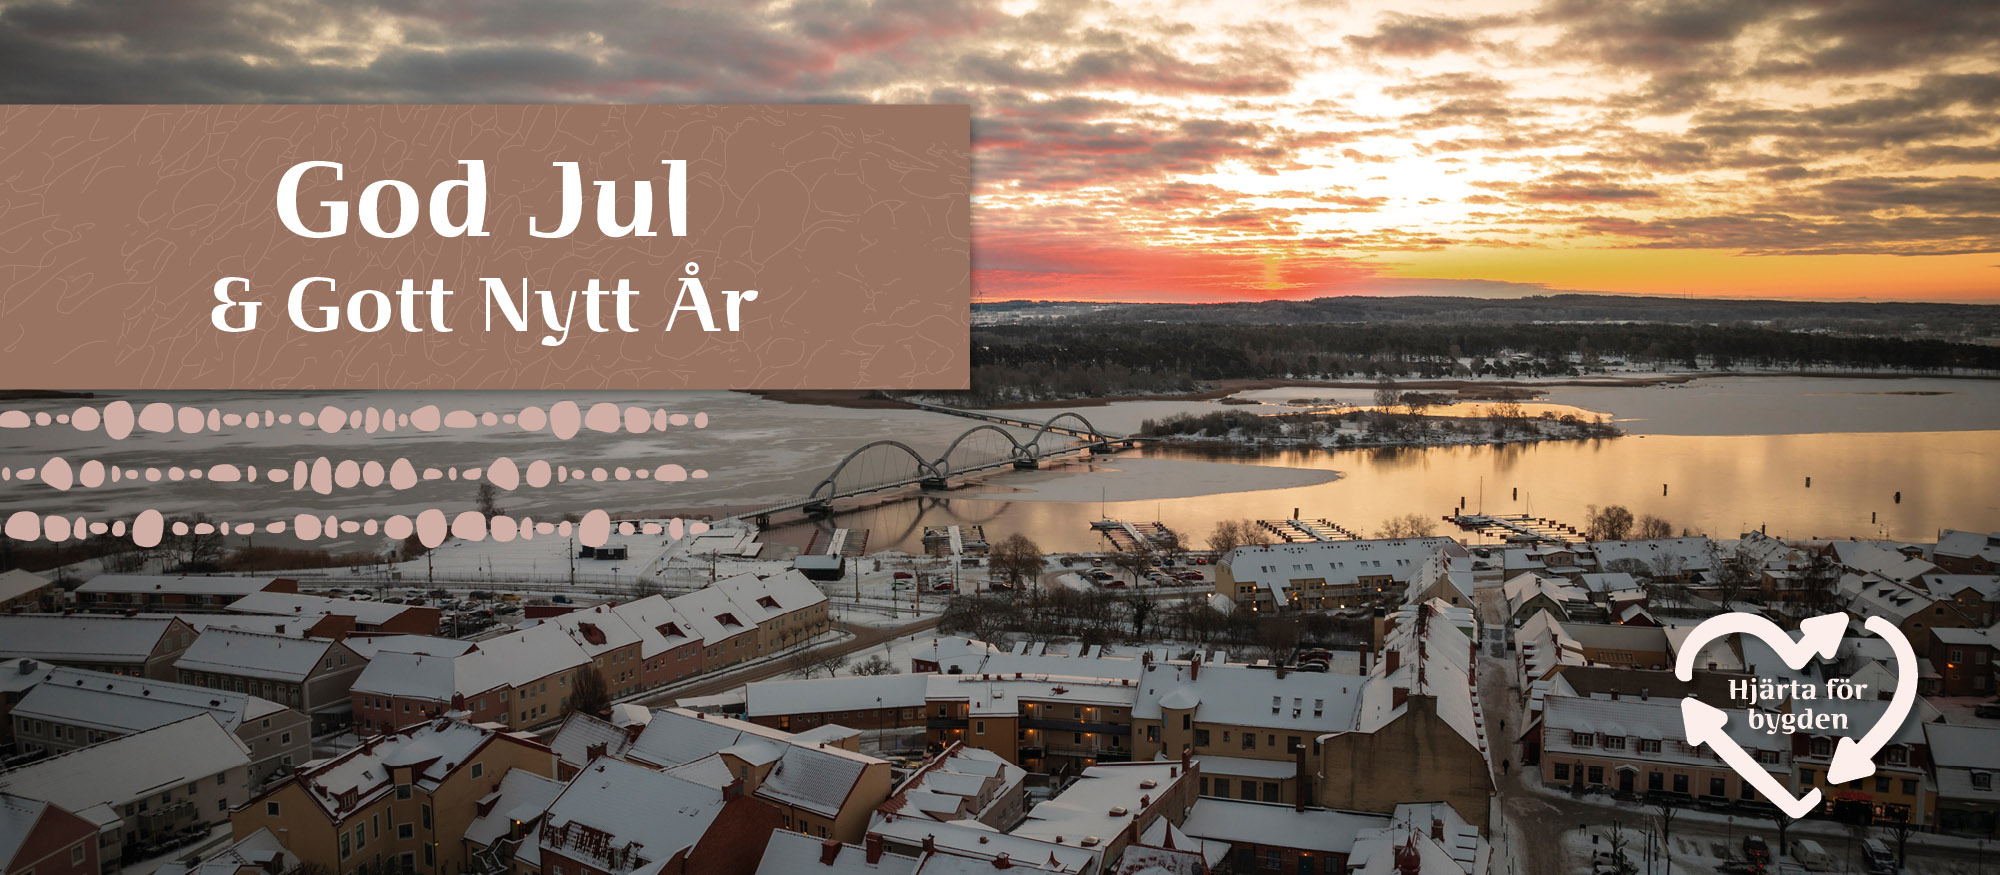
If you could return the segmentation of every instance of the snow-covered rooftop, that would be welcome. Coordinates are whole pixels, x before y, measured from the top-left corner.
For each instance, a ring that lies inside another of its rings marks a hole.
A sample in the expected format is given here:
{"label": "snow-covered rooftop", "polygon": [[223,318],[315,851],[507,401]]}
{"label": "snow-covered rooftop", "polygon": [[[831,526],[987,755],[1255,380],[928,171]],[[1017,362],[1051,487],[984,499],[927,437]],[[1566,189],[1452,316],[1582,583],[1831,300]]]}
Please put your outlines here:
{"label": "snow-covered rooftop", "polygon": [[170,724],[73,750],[0,774],[0,791],[50,801],[102,826],[121,820],[120,806],[161,791],[250,765],[248,747],[205,713]]}
{"label": "snow-covered rooftop", "polygon": [[[136,662],[146,660],[178,621],[170,617],[131,618],[106,615],[13,614],[0,616],[0,657],[26,657],[62,660],[109,662]],[[191,631],[183,624],[179,624],[182,631]]]}
{"label": "snow-covered rooftop", "polygon": [[255,719],[286,710],[283,706],[265,699],[229,691],[51,665],[37,674],[41,680],[10,712],[16,718],[29,718],[123,734],[143,731],[205,713],[213,716],[224,729],[234,731],[244,720]]}
{"label": "snow-covered rooftop", "polygon": [[179,669],[255,677],[301,683],[325,660],[332,659],[348,665],[359,665],[361,661],[341,644],[326,640],[262,634],[224,628],[211,628],[203,631],[174,665]]}

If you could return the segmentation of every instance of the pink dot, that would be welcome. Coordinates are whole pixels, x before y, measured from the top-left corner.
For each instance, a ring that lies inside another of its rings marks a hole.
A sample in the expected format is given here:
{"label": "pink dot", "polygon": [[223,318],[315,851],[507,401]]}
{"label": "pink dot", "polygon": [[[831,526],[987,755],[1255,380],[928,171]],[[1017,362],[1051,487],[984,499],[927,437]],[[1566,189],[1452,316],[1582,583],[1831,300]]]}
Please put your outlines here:
{"label": "pink dot", "polygon": [[[290,424],[294,421],[292,415],[288,413],[278,415],[278,421],[283,424]],[[310,422],[302,422],[303,425],[310,425]]]}
{"label": "pink dot", "polygon": [[55,421],[59,424],[69,424],[70,420],[70,416],[67,414],[59,414],[55,417]]}

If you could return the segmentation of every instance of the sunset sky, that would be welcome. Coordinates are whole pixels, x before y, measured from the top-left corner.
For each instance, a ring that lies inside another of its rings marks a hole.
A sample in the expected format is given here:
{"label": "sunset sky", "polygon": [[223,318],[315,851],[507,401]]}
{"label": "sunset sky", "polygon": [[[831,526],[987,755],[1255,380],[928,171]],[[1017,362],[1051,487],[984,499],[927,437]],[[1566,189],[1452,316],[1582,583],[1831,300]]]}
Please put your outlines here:
{"label": "sunset sky", "polygon": [[971,103],[975,119],[975,288],[979,299],[1222,300],[1404,293],[1507,295],[1562,290],[1762,297],[2000,300],[2000,3],[1971,0],[1786,0],[1463,2],[1089,2],[1085,0],[802,0],[772,3],[662,4],[632,0],[385,0],[323,3],[304,0],[0,0],[0,102],[661,102],[846,101]]}

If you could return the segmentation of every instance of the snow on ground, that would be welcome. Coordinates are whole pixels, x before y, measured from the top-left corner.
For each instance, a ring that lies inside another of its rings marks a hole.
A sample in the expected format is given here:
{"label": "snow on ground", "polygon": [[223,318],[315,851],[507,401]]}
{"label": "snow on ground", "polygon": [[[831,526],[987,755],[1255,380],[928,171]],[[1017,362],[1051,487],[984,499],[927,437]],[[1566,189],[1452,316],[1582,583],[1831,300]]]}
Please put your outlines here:
{"label": "snow on ground", "polygon": [[1337,471],[1171,459],[1121,458],[1108,462],[1070,465],[1007,477],[1003,482],[984,481],[953,497],[1016,501],[1083,502],[1098,500],[1129,501],[1185,498],[1216,494],[1284,489],[1317,485],[1333,481],[1341,476]]}

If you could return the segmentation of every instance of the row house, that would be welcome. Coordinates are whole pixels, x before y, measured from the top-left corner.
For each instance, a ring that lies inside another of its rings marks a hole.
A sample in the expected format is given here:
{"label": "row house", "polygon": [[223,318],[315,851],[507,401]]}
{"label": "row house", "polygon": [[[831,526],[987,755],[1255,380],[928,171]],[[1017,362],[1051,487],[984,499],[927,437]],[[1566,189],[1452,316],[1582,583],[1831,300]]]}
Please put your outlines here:
{"label": "row house", "polygon": [[1992,533],[1972,532],[1947,529],[1943,531],[1932,553],[1932,559],[1940,570],[1951,574],[2000,575],[2000,532]]}
{"label": "row house", "polygon": [[[1551,696],[1544,701],[1539,727],[1540,746],[1538,764],[1543,782],[1549,786],[1602,789],[1625,795],[1651,794],[1723,802],[1758,802],[1755,789],[1705,747],[1687,744],[1679,700],[1666,698],[1628,699]],[[1733,710],[1726,727],[1732,738],[1781,784],[1792,785],[1792,745],[1788,738],[1751,728],[1742,712]]]}
{"label": "row house", "polygon": [[396,872],[448,875],[477,871],[464,836],[482,813],[482,801],[496,793],[506,775],[517,770],[546,778],[554,775],[554,758],[549,749],[530,738],[495,727],[442,719],[408,727],[394,734],[370,736],[343,754],[310,764],[237,808],[230,819],[235,838],[242,839],[264,829],[280,837],[300,860],[339,875],[374,875]]}
{"label": "row house", "polygon": [[78,608],[89,611],[140,611],[160,613],[203,612],[220,612],[241,598],[257,592],[298,593],[298,583],[295,579],[273,577],[194,576],[105,574],[96,577],[79,586],[73,593]]}
{"label": "row house", "polygon": [[1952,697],[1987,697],[1994,691],[1993,677],[2000,651],[1990,628],[1947,628],[1931,628],[1928,651],[1934,677],[1925,678],[1922,684],[1924,694]]}
{"label": "row house", "polygon": [[2000,774],[2000,763],[1996,763],[1993,752],[2000,747],[2000,729],[1930,722],[1923,725],[1926,743],[1931,785],[1935,787],[1936,828],[1942,833],[1982,838],[2000,838],[2000,786],[1996,786],[1996,774]]}
{"label": "row house", "polygon": [[0,573],[0,614],[31,613],[52,611],[60,607],[63,601],[63,589],[52,581],[25,570],[15,569]]}
{"label": "row house", "polygon": [[432,635],[438,632],[442,614],[436,607],[404,604],[395,604],[369,599],[338,598],[267,590],[247,594],[227,606],[228,613],[298,619],[304,635],[342,639],[352,635]]}
{"label": "row house", "polygon": [[1873,730],[1890,706],[1890,702],[1876,699],[1795,702],[1793,707],[1808,707],[1819,713],[1840,715],[1847,718],[1847,729],[1822,732],[1801,730],[1789,736],[1795,777],[1789,784],[1796,795],[1817,787],[1823,791],[1823,810],[1849,822],[1905,822],[1931,826],[1935,818],[1935,789],[1927,778],[1931,758],[1923,725],[1941,717],[1937,709],[1921,698],[1874,759],[1877,769],[1872,776],[1840,784],[1830,784],[1825,777],[1840,738]]}
{"label": "row house", "polygon": [[315,736],[350,724],[353,717],[349,690],[368,662],[341,642],[243,631],[213,626],[205,630],[175,663],[179,683],[258,696],[310,715]]}
{"label": "row house", "polygon": [[35,684],[12,710],[10,718],[24,751],[58,754],[114,738],[142,732],[205,713],[242,741],[249,750],[253,785],[259,785],[311,759],[311,720],[303,713],[258,696],[57,666],[45,667],[35,673]]}
{"label": "row house", "polygon": [[75,614],[0,614],[0,659],[24,658],[97,671],[170,681],[176,680],[175,662],[195,642],[197,631],[190,624],[172,617],[127,617]]}
{"label": "row house", "polygon": [[[1233,600],[1239,608],[1260,612],[1338,609],[1361,606],[1393,595],[1399,598],[1407,587],[1425,573],[1426,562],[1442,553],[1447,563],[1469,557],[1463,546],[1449,537],[1402,539],[1327,541],[1237,547],[1224,555],[1215,568],[1214,594]],[[1427,579],[1435,584],[1439,569],[1433,568]]]}
{"label": "row house", "polygon": [[542,622],[474,643],[408,639],[381,647],[353,683],[349,695],[357,726],[370,731],[389,731],[447,714],[482,723],[491,722],[513,729],[528,729],[560,719],[567,710],[577,671],[593,665],[589,655],[564,627]]}
{"label": "row house", "polygon": [[203,832],[229,819],[231,811],[245,802],[250,792],[251,761],[246,746],[207,713],[131,735],[121,736],[0,773],[0,792],[55,804],[95,824],[99,858],[107,872],[153,855],[157,842]]}
{"label": "row house", "polygon": [[930,675],[926,690],[927,740],[934,751],[958,743],[990,751],[1031,771],[1042,772],[1132,760],[1134,752],[1132,713],[1140,691],[1137,684],[1128,678],[1016,674]]}

